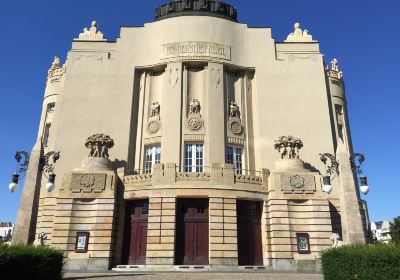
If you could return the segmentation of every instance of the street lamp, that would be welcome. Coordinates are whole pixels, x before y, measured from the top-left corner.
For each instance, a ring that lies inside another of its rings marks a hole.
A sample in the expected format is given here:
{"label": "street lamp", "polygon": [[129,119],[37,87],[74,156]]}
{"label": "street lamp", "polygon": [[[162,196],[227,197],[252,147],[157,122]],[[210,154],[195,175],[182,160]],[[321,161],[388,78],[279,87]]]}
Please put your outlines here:
{"label": "street lamp", "polygon": [[[54,172],[54,163],[58,160],[60,156],[60,152],[51,151],[45,155],[40,158],[39,166],[40,170],[44,174],[47,179],[48,177],[48,182],[46,185],[46,190],[49,192],[53,191],[55,187],[55,183],[54,185],[56,175]],[[18,167],[15,173],[12,174],[12,180],[9,186],[9,190],[13,193],[17,191],[18,187],[18,182],[21,177],[25,176],[26,172],[28,168],[30,155],[25,151],[17,151],[15,157],[18,164]],[[49,162],[50,158],[53,159],[51,163]]]}
{"label": "street lamp", "polygon": [[[320,154],[320,160],[324,163],[326,171],[326,176],[323,177],[323,191],[328,194],[330,194],[331,193],[333,189],[331,184],[331,180],[333,180],[338,173],[338,163],[334,155],[327,153],[323,153],[325,154]],[[330,163],[327,163],[329,159]]]}
{"label": "street lamp", "polygon": [[356,153],[354,153],[350,158],[350,162],[353,173],[355,174],[358,179],[359,176],[360,182],[360,191],[366,196],[369,192],[369,187],[367,182],[367,178],[363,173],[361,167],[364,161],[365,161],[365,157],[364,154]]}
{"label": "street lamp", "polygon": [[29,164],[29,157],[30,159],[29,153],[28,153],[24,151],[17,151],[15,155],[15,158],[18,164],[17,166],[17,170],[12,175],[12,180],[10,184],[9,185],[9,190],[13,193],[17,191],[18,187],[18,182],[20,177],[25,175],[26,172]]}

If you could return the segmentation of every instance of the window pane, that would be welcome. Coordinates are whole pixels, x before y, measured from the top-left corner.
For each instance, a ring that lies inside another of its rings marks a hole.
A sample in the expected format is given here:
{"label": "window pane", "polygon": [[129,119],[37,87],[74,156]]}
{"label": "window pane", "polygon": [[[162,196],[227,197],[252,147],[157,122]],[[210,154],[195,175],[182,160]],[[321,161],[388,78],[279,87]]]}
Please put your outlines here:
{"label": "window pane", "polygon": [[203,148],[203,144],[185,144],[185,157],[184,168],[184,172],[203,172],[203,152],[204,154]]}
{"label": "window pane", "polygon": [[155,146],[149,146],[145,147],[145,152],[144,169],[144,173],[150,173],[154,170],[153,169],[154,164],[159,163],[160,163],[161,155],[161,146],[159,145]]}

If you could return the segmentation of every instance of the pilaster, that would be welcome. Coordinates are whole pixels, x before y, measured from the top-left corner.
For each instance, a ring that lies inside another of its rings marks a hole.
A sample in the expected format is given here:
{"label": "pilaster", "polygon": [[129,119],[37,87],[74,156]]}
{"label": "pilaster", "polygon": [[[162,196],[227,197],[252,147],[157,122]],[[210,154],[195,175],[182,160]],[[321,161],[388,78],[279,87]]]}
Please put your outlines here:
{"label": "pilaster", "polygon": [[182,63],[171,63],[167,65],[166,72],[166,77],[164,81],[164,87],[165,91],[162,96],[161,119],[163,125],[162,144],[161,162],[171,162],[178,163],[180,162],[181,148],[181,141],[176,139],[181,139],[182,107]]}
{"label": "pilaster", "polygon": [[223,108],[225,107],[224,100],[223,73],[224,69],[222,64],[212,63],[208,63],[208,88],[206,98],[206,105],[204,108],[206,112],[206,121],[205,125],[206,129],[205,146],[206,159],[208,163],[221,162],[225,162],[225,112]]}
{"label": "pilaster", "polygon": [[357,185],[352,171],[348,153],[344,149],[338,151],[337,156],[339,163],[340,204],[340,211],[342,224],[343,240],[346,243],[350,244],[361,243],[365,243],[366,241],[363,228],[359,204],[359,199],[357,189]]}
{"label": "pilaster", "polygon": [[34,242],[36,227],[39,204],[40,186],[41,182],[40,167],[40,159],[42,151],[41,152],[40,142],[37,142],[31,151],[29,165],[26,175],[21,197],[17,218],[13,235],[12,242],[14,244],[28,244]]}

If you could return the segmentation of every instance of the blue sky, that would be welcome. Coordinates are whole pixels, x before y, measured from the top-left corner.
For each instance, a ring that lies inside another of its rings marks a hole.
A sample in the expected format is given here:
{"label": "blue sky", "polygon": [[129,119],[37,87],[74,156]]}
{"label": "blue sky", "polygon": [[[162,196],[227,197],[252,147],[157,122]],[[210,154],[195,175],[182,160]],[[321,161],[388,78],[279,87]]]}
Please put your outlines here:
{"label": "blue sky", "polygon": [[[365,153],[366,159],[364,170],[368,177],[371,191],[367,198],[371,220],[391,219],[400,215],[400,185],[398,177],[400,172],[399,148],[400,128],[399,104],[400,100],[399,79],[400,55],[400,30],[398,12],[400,8],[400,1],[396,0],[344,0],[332,1],[310,0],[297,1],[289,0],[232,0],[227,1],[237,7],[240,21],[251,26],[265,26],[272,27],[273,38],[282,42],[293,29],[293,23],[299,21],[321,44],[321,50],[328,62],[334,57],[338,58],[345,76],[347,97],[354,147],[356,151]],[[11,174],[15,170],[16,164],[13,158],[15,151],[21,149],[30,151],[36,138],[47,72],[55,55],[59,56],[63,62],[74,38],[95,18],[99,23],[100,29],[109,40],[119,37],[119,28],[123,25],[142,25],[153,20],[154,8],[163,1],[151,0],[121,0],[117,1],[95,0],[77,0],[61,1],[39,0],[14,0],[2,2],[0,13],[0,118],[1,135],[0,140],[0,221],[15,221],[22,187],[17,193],[11,194],[8,190]]]}

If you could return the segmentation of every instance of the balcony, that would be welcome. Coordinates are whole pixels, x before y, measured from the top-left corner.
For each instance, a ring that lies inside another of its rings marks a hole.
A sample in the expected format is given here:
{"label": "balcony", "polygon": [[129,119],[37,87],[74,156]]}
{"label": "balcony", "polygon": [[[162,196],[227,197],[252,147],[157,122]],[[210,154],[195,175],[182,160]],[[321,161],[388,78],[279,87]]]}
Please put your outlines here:
{"label": "balcony", "polygon": [[231,164],[214,164],[202,167],[203,172],[185,172],[185,168],[172,163],[167,163],[165,164],[155,164],[154,166],[153,173],[144,173],[143,171],[137,170],[130,174],[123,169],[118,169],[118,174],[126,187],[138,188],[143,187],[163,185],[169,185],[173,184],[178,185],[213,185],[226,186],[244,188],[267,189],[268,183],[268,178],[270,174],[269,170],[265,169],[258,171],[243,170],[238,175]]}

